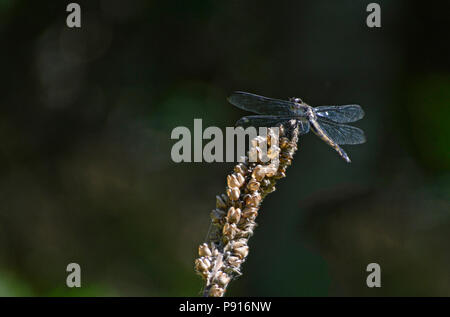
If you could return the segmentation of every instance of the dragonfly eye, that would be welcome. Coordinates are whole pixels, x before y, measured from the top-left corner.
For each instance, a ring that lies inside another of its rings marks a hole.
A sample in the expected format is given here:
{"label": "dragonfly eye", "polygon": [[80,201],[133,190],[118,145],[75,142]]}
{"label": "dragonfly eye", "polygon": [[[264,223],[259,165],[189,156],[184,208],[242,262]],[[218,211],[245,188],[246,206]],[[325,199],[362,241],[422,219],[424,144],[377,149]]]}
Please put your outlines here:
{"label": "dragonfly eye", "polygon": [[302,103],[302,100],[301,99],[296,97],[292,97],[291,99],[290,97],[290,101],[297,103]]}

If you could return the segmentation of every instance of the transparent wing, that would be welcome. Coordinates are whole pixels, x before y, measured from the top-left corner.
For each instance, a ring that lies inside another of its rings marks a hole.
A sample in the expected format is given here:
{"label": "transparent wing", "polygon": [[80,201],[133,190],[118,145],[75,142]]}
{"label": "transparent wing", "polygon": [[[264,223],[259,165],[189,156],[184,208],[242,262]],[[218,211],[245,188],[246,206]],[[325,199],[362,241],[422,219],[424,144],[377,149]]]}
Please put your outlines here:
{"label": "transparent wing", "polygon": [[236,91],[238,92],[235,92],[227,98],[230,103],[237,107],[241,109],[259,114],[276,115],[289,115],[294,114],[292,109],[295,109],[295,104],[289,101],[274,99],[269,98],[249,93]]}
{"label": "transparent wing", "polygon": [[346,123],[353,122],[359,120],[364,117],[364,112],[362,108],[358,105],[343,105],[341,106],[323,106],[315,107],[314,110],[318,117],[322,117],[328,119],[337,123]]}
{"label": "transparent wing", "polygon": [[366,139],[363,130],[349,125],[339,124],[327,120],[319,119],[318,118],[318,122],[327,135],[336,143],[340,145],[345,144],[360,144],[366,142]]}
{"label": "transparent wing", "polygon": [[[284,124],[293,119],[292,117],[275,116],[257,115],[252,116],[247,116],[240,119],[236,122],[235,126],[240,126],[245,128],[250,126],[257,127],[274,127],[280,124]],[[305,134],[309,132],[310,125],[308,121],[297,120],[299,127],[299,134]]]}

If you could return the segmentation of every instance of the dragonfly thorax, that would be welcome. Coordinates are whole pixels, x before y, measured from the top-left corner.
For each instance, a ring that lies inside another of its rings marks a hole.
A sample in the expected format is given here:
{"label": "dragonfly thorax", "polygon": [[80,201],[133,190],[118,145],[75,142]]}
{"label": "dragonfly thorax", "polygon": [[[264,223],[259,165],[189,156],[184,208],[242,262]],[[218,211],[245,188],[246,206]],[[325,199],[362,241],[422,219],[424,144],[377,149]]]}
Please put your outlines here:
{"label": "dragonfly thorax", "polygon": [[304,102],[300,99],[302,98],[295,97],[291,97],[289,100],[292,102],[298,103],[301,104]]}

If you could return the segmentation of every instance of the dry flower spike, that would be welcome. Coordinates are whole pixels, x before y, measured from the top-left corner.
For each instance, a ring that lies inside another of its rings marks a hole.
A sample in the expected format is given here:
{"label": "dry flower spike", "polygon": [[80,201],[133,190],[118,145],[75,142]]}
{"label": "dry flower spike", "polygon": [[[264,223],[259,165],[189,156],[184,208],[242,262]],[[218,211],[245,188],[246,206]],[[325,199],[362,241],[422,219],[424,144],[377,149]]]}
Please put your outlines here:
{"label": "dry flower spike", "polygon": [[269,129],[266,137],[259,136],[255,139],[251,140],[251,144],[256,145],[266,141],[268,145],[274,145],[266,155],[272,160],[264,163],[261,159],[260,150],[257,146],[253,147],[257,154],[248,152],[258,159],[256,163],[250,163],[248,157],[234,167],[233,173],[227,176],[227,184],[226,193],[216,196],[216,207],[211,213],[211,228],[206,242],[200,245],[198,249],[198,257],[195,261],[195,270],[204,280],[203,296],[218,297],[224,296],[229,283],[238,276],[242,275],[241,267],[249,253],[248,240],[252,235],[256,226],[255,220],[258,214],[261,203],[265,196],[274,191],[276,180],[285,177],[286,168],[290,165],[297,147],[299,131],[294,119],[286,126],[280,126],[278,136],[273,129]]}

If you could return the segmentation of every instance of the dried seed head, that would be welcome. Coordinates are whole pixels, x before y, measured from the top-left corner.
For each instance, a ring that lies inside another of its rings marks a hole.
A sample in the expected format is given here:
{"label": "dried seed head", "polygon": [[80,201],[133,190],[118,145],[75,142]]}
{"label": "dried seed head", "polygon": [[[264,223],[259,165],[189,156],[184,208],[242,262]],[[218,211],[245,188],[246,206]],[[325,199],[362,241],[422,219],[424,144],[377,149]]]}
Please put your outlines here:
{"label": "dried seed head", "polygon": [[[240,162],[234,168],[233,173],[227,176],[227,182],[226,193],[216,197],[216,209],[211,212],[211,216],[214,226],[208,237],[208,242],[199,246],[199,258],[195,263],[196,270],[205,280],[204,295],[215,296],[223,296],[230,280],[237,275],[241,275],[241,265],[249,254],[248,240],[252,235],[256,225],[255,221],[262,199],[269,193],[275,190],[275,184],[277,179],[285,176],[287,166],[291,164],[293,156],[297,148],[296,143],[298,139],[298,129],[288,124],[285,128],[282,124],[279,131],[269,128],[267,135],[258,137],[250,142],[253,147],[247,156],[242,157]],[[255,162],[249,162],[250,152],[257,156]],[[262,145],[267,145],[268,152],[263,154]]]}
{"label": "dried seed head", "polygon": [[240,188],[244,183],[245,181],[245,178],[242,173],[236,173],[236,178],[239,185]]}
{"label": "dried seed head", "polygon": [[266,195],[271,193],[275,191],[276,189],[277,188],[273,185],[274,186],[270,186],[266,189],[265,193]]}
{"label": "dried seed head", "polygon": [[278,178],[282,178],[286,177],[286,174],[285,173],[280,171],[280,172],[277,173],[276,177]]}
{"label": "dried seed head", "polygon": [[254,231],[254,227],[257,225],[253,222],[249,222],[251,223],[247,223],[243,229],[242,231],[241,229],[240,236],[243,237],[248,238],[252,236]]}
{"label": "dried seed head", "polygon": [[221,209],[215,209],[211,212],[210,216],[213,223],[217,223],[221,221],[226,214],[226,212]]}
{"label": "dried seed head", "polygon": [[265,171],[265,175],[268,177],[272,177],[276,174],[278,170],[277,167],[269,165],[269,166],[266,167]]}
{"label": "dried seed head", "polygon": [[259,203],[261,202],[262,198],[259,192],[255,192],[252,194],[247,194],[244,198],[246,206],[254,207],[258,207]]}
{"label": "dried seed head", "polygon": [[280,136],[279,131],[280,133],[279,128],[274,128],[276,129],[270,128],[269,131],[268,136],[268,140],[271,141],[272,144],[278,144],[279,136]]}
{"label": "dried seed head", "polygon": [[269,129],[269,133],[267,137],[267,143],[268,147],[270,147],[274,144],[278,144],[278,143],[277,139],[272,130],[273,129]]}
{"label": "dried seed head", "polygon": [[246,245],[242,245],[244,246],[237,247],[233,249],[235,255],[239,257],[240,259],[244,259],[248,255],[249,251],[249,247]]}
{"label": "dried seed head", "polygon": [[231,201],[235,201],[239,199],[240,194],[240,190],[237,188],[228,188],[227,190],[227,194]]}
{"label": "dried seed head", "polygon": [[[225,194],[227,193],[222,193],[220,196],[222,200],[225,204],[227,207],[230,203],[230,201],[227,195]],[[228,207],[223,208],[225,209]]]}
{"label": "dried seed head", "polygon": [[216,207],[220,209],[226,209],[227,205],[225,201],[223,200],[221,196],[217,195],[216,198]]}
{"label": "dried seed head", "polygon": [[241,263],[242,262],[240,258],[236,256],[229,256],[227,259],[227,261],[229,265],[238,268]]}
{"label": "dried seed head", "polygon": [[228,211],[227,217],[227,221],[231,223],[238,223],[241,217],[241,210],[238,208],[230,207]]}
{"label": "dried seed head", "polygon": [[265,176],[265,167],[261,165],[257,165],[254,169],[252,173],[252,177],[256,179],[257,181],[261,181]]}
{"label": "dried seed head", "polygon": [[207,243],[204,243],[199,246],[198,253],[200,257],[207,256],[207,257],[212,256],[212,253]]}
{"label": "dried seed head", "polygon": [[236,176],[233,174],[227,176],[227,183],[228,187],[233,188],[239,188],[238,182]]}
{"label": "dried seed head", "polygon": [[248,183],[247,188],[251,191],[255,191],[259,190],[260,186],[260,184],[256,179],[252,178]]}
{"label": "dried seed head", "polygon": [[242,217],[246,218],[255,219],[257,217],[258,213],[258,208],[254,207],[247,207],[243,210],[242,215]]}
{"label": "dried seed head", "polygon": [[242,209],[243,203],[241,200],[236,200],[235,202],[234,200],[232,206],[236,208]]}
{"label": "dried seed head", "polygon": [[289,139],[285,137],[281,137],[280,140],[279,145],[281,149],[286,149],[289,145]]}
{"label": "dried seed head", "polygon": [[232,240],[236,235],[239,229],[237,228],[236,224],[225,223],[222,230],[224,237],[225,237],[229,240]]}
{"label": "dried seed head", "polygon": [[273,145],[268,149],[267,154],[268,158],[272,160],[278,157],[280,153],[280,148],[277,146]]}
{"label": "dried seed head", "polygon": [[263,143],[267,142],[267,138],[266,138],[262,136],[257,136],[257,137],[251,140],[250,142],[252,147],[258,147],[258,144],[265,144]]}
{"label": "dried seed head", "polygon": [[248,170],[247,166],[243,163],[240,163],[235,166],[234,171],[239,174],[241,174],[245,176],[248,172]]}
{"label": "dried seed head", "polygon": [[290,166],[291,164],[292,159],[291,161],[291,159],[283,158],[281,158],[280,161],[281,164],[286,166]]}
{"label": "dried seed head", "polygon": [[233,241],[232,246],[233,250],[235,248],[237,248],[247,245],[248,240],[244,238],[243,238]]}
{"label": "dried seed head", "polygon": [[216,284],[215,284],[210,288],[209,295],[209,296],[214,297],[222,297],[224,295],[225,291],[224,289],[220,287]]}
{"label": "dried seed head", "polygon": [[293,159],[293,155],[294,153],[290,151],[286,152],[284,152],[282,153],[282,157],[286,159],[291,160]]}
{"label": "dried seed head", "polygon": [[196,259],[195,263],[195,267],[196,271],[200,272],[201,273],[208,270],[211,266],[211,262],[206,258],[205,257],[201,257],[197,259]]}
{"label": "dried seed head", "polygon": [[216,276],[217,281],[219,285],[223,287],[227,285],[230,281],[231,279],[229,275],[221,271],[219,271]]}

